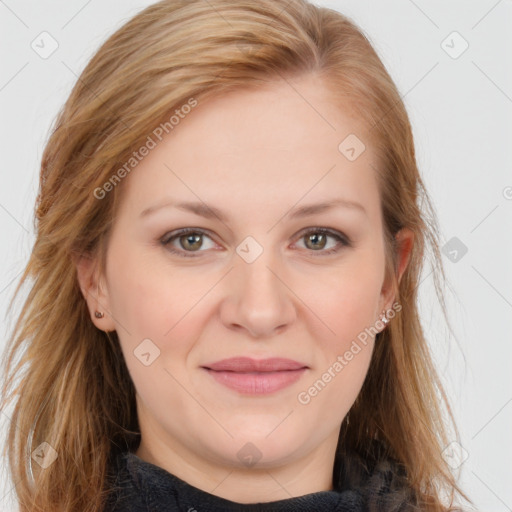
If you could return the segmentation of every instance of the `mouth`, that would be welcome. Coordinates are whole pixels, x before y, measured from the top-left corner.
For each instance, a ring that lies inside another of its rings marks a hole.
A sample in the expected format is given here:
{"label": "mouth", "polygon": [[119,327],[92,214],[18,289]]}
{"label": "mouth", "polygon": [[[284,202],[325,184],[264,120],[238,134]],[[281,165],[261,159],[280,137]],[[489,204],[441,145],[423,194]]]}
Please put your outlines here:
{"label": "mouth", "polygon": [[309,367],[302,363],[290,359],[278,358],[271,358],[260,360],[244,357],[236,357],[219,361],[202,366],[203,369],[219,383],[240,393],[252,395],[273,393],[289,386],[301,378],[301,377]]}

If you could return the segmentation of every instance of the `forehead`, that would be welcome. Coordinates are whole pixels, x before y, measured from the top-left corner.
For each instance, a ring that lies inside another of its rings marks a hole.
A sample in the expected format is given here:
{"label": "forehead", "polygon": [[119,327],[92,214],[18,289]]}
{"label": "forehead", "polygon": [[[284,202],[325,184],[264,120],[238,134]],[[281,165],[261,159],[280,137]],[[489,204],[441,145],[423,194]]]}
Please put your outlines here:
{"label": "forehead", "polygon": [[351,115],[351,109],[335,102],[333,96],[317,76],[305,77],[271,82],[262,86],[236,90],[201,102],[187,114],[183,114],[162,141],[155,139],[156,145],[125,180],[129,199],[124,205],[131,210],[142,210],[166,195],[182,200],[199,201],[239,212],[267,211],[277,205],[289,206],[339,197],[363,203],[370,216],[378,216],[379,200],[375,171],[376,164],[372,149],[365,137],[365,128],[362,122]]}

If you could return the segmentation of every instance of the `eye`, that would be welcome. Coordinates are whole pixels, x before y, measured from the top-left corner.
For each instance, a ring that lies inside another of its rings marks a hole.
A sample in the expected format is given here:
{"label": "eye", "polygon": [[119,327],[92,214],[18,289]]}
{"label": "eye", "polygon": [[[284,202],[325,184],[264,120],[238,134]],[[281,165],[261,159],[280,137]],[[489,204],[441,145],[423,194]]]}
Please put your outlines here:
{"label": "eye", "polygon": [[[203,244],[202,238],[206,237],[211,239],[204,230],[197,228],[183,228],[165,235],[161,240],[161,243],[172,253],[184,257],[198,257],[194,254],[189,254],[196,252],[203,252],[198,250]],[[174,240],[181,246],[177,249],[173,244]]]}
{"label": "eye", "polygon": [[[203,238],[205,237],[211,240],[211,238],[205,230],[198,228],[183,228],[164,235],[160,242],[168,251],[181,257],[198,257],[200,252],[205,252],[200,250],[203,246]],[[306,249],[312,249],[308,252],[317,252],[320,257],[338,252],[344,247],[352,247],[350,239],[341,233],[325,228],[317,228],[309,228],[301,233],[299,240],[305,240]],[[332,248],[325,250],[329,237],[337,242]],[[180,247],[174,245],[175,241]]]}
{"label": "eye", "polygon": [[[351,247],[352,245],[351,241],[343,234],[329,229],[317,227],[318,228],[308,228],[307,232],[302,232],[299,240],[304,240],[306,248],[312,249],[312,252],[318,252],[313,256],[323,256],[339,252],[344,247]],[[337,241],[330,249],[324,250],[327,245],[327,242],[329,238],[333,239]]]}

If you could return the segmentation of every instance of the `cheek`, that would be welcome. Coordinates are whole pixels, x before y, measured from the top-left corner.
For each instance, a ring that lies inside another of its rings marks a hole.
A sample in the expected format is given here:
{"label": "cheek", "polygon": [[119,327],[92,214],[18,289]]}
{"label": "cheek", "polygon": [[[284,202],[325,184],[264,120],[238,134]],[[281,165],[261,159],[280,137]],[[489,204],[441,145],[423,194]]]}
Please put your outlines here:
{"label": "cheek", "polygon": [[316,299],[322,306],[320,316],[329,329],[322,329],[323,335],[316,338],[317,356],[314,370],[298,394],[297,401],[303,410],[304,420],[312,429],[318,414],[325,419],[322,428],[328,430],[341,423],[356,399],[365,380],[373,352],[375,331],[370,330],[375,326],[375,312],[377,308],[381,283],[378,272],[358,271],[347,272],[339,272],[339,282],[317,289]]}
{"label": "cheek", "polygon": [[308,294],[308,303],[328,328],[322,330],[322,335],[316,337],[316,344],[320,351],[315,370],[297,398],[301,406],[306,406],[305,413],[309,417],[308,412],[332,410],[331,422],[341,422],[356,398],[366,377],[374,346],[375,324],[378,319],[378,307],[384,272],[384,260],[379,258],[378,247],[373,251],[359,252],[356,259],[348,258],[335,272],[331,272],[329,279],[319,279],[313,293]]}
{"label": "cheek", "polygon": [[182,306],[190,289],[180,281],[180,272],[161,264],[157,264],[149,258],[146,251],[130,246],[118,239],[113,238],[107,264],[109,289],[109,297],[112,314],[121,324],[126,324],[126,328],[130,333],[149,337],[153,336],[160,337],[176,323],[178,317],[183,315]]}
{"label": "cheek", "polygon": [[329,278],[321,283],[323,284],[314,288],[314,293],[310,288],[308,303],[317,304],[319,315],[329,328],[331,336],[326,338],[332,340],[332,348],[340,350],[361,332],[367,328],[374,325],[379,313],[378,308],[384,276],[384,262],[372,254],[365,255],[360,252],[357,257],[340,267],[334,272],[330,272]]}
{"label": "cheek", "polygon": [[[112,314],[116,321],[118,335],[125,360],[139,397],[150,410],[162,414],[161,421],[165,421],[165,415],[161,410],[162,402],[183,408],[184,397],[178,382],[186,382],[187,356],[193,346],[193,340],[200,338],[200,323],[196,321],[194,306],[206,292],[204,278],[196,277],[187,280],[184,273],[164,265],[148,265],[148,259],[132,251],[131,255],[117,261],[109,269],[109,295]],[[112,250],[112,261],[116,253]]]}
{"label": "cheek", "polygon": [[192,345],[192,340],[199,338],[202,325],[197,317],[202,301],[210,288],[214,285],[217,278],[211,275],[212,279],[192,269],[178,269],[161,263],[155,264],[142,251],[138,253],[132,249],[123,253],[130,255],[123,258],[117,258],[115,254],[123,254],[121,248],[112,251],[112,261],[108,271],[110,308],[117,325],[117,329],[125,355],[131,356],[144,339],[150,339],[160,351],[158,365],[181,366]]}

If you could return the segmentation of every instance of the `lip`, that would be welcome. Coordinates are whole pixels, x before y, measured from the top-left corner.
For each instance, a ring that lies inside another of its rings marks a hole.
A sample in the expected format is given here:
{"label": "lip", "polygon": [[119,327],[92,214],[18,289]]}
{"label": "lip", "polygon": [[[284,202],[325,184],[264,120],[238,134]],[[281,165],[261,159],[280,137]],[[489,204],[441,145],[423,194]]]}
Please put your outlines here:
{"label": "lip", "polygon": [[203,367],[216,371],[249,372],[273,372],[294,370],[298,370],[302,368],[307,368],[307,365],[290,359],[282,358],[276,358],[256,359],[241,356],[222,360],[204,365]]}
{"label": "lip", "polygon": [[247,357],[233,357],[202,366],[216,381],[233,390],[246,394],[266,394],[275,392],[289,386],[298,380],[309,367],[304,364],[290,359],[280,358],[270,358],[257,360]]}

